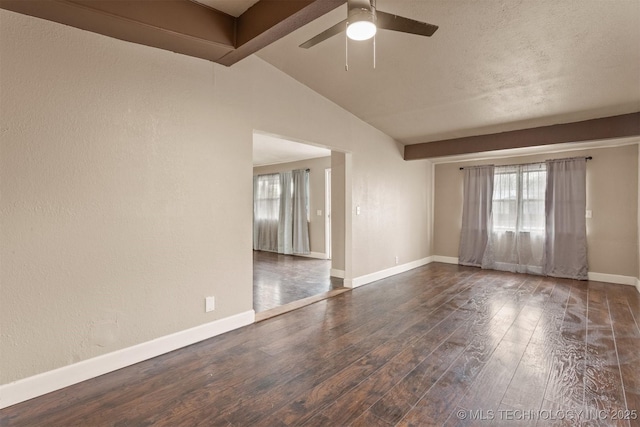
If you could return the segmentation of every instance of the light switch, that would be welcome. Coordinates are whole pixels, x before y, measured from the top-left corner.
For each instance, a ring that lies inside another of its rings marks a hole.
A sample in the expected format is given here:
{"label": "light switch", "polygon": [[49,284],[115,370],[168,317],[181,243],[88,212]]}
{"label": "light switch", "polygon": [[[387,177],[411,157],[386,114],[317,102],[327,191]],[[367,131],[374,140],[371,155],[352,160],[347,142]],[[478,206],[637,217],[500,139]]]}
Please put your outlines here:
{"label": "light switch", "polygon": [[585,214],[585,218],[592,218],[592,210],[586,210]]}
{"label": "light switch", "polygon": [[322,216],[322,210],[317,210],[316,215],[318,216]]}

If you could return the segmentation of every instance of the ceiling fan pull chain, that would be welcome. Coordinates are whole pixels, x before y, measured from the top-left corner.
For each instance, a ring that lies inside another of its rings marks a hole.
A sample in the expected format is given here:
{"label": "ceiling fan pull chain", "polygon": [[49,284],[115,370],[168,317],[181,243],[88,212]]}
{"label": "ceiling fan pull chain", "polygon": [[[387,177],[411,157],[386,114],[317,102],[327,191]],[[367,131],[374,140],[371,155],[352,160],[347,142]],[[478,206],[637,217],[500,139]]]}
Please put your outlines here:
{"label": "ceiling fan pull chain", "polygon": [[[345,32],[345,71],[348,71],[348,38]],[[347,25],[348,27],[348,22]]]}
{"label": "ceiling fan pull chain", "polygon": [[374,34],[373,41],[373,67],[375,70],[376,66],[376,37]]}
{"label": "ceiling fan pull chain", "polygon": [[[375,70],[376,66],[376,35],[374,32],[373,41],[373,67]],[[375,16],[376,10],[376,0],[371,0],[370,4],[371,4],[374,22],[377,26],[376,14]]]}

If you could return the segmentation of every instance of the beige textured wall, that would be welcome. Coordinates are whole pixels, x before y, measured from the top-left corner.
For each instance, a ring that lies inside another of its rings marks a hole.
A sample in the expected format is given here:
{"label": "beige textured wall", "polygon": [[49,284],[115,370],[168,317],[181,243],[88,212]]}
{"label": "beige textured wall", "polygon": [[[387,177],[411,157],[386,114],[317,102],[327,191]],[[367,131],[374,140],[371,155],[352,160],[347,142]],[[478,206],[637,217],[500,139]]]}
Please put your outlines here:
{"label": "beige textured wall", "polygon": [[[429,164],[425,162],[404,163],[395,141],[253,55],[230,68],[201,60],[117,40],[0,9],[0,222],[0,260],[0,384],[10,382],[252,309],[252,136],[255,129],[352,153],[351,188],[344,193],[363,207],[363,215],[356,219],[351,209],[346,215],[350,253],[344,255],[354,277],[391,267],[397,253],[403,263],[429,256],[428,215],[427,209]],[[204,296],[216,296],[216,311],[204,313]]]}
{"label": "beige textured wall", "polygon": [[[251,222],[252,129],[224,100],[228,95],[215,83],[219,69],[202,61],[120,41],[2,10],[0,16],[1,209],[0,334],[0,383],[5,383],[252,309],[251,235],[246,225]],[[216,296],[216,311],[204,313],[204,296]],[[225,86],[230,92],[244,88],[241,79],[227,79]]]}
{"label": "beige textured wall", "polygon": [[[352,246],[354,278],[364,275],[373,271],[367,264],[388,268],[396,266],[395,257],[398,257],[398,264],[404,264],[421,258],[416,258],[415,254],[424,254],[424,258],[430,255],[430,223],[431,219],[430,204],[431,172],[431,164],[425,160],[406,162],[402,159],[400,148],[388,144],[384,150],[368,150],[364,149],[353,156],[353,178],[352,215],[354,236],[367,236],[367,239],[354,239]],[[367,146],[374,138],[375,132],[371,130],[370,135],[365,135],[362,145]],[[359,205],[361,215],[354,215]]]}
{"label": "beige textured wall", "polygon": [[[325,211],[325,169],[331,168],[331,156],[326,157],[273,165],[254,167],[253,171],[254,175],[274,173],[299,169],[310,169],[309,176],[309,191],[310,219],[309,223],[310,245],[310,251],[320,254],[325,254],[325,219],[324,215]],[[321,216],[317,216],[317,210],[323,211]]]}
{"label": "beige textured wall", "polygon": [[587,220],[587,230],[589,270],[593,272],[631,276],[636,276],[639,267],[638,250],[638,144],[617,147],[582,150],[552,154],[506,158],[491,160],[441,164],[435,166],[434,254],[443,256],[458,257],[459,238],[462,210],[463,188],[463,172],[458,168],[466,165],[527,163],[553,158],[580,156],[591,156],[595,158],[587,163],[587,209],[593,210],[593,217]]}
{"label": "beige textured wall", "polygon": [[345,207],[345,153],[332,151],[331,157],[332,177],[331,201],[332,209],[332,239],[331,243],[332,249],[332,269],[339,270],[344,272],[345,268],[345,217],[347,213]]}

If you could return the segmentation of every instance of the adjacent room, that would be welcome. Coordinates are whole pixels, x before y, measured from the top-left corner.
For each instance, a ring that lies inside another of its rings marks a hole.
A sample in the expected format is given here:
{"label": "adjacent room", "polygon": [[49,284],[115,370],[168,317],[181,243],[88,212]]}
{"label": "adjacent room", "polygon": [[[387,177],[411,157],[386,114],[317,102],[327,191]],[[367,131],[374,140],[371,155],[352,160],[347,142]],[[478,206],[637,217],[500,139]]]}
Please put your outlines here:
{"label": "adjacent room", "polygon": [[0,426],[222,425],[391,426],[495,425],[640,425],[640,3],[636,0],[477,1],[473,0],[170,0],[166,1],[0,0]]}
{"label": "adjacent room", "polygon": [[[279,314],[334,295],[345,290],[343,283],[344,271],[332,269],[331,208],[331,150],[266,134],[255,132],[253,142],[254,207],[253,212],[253,293],[254,311],[264,316]],[[340,239],[333,243],[337,246],[344,246],[344,240]],[[337,211],[338,218],[345,216],[343,211]],[[345,193],[338,188],[336,194]]]}

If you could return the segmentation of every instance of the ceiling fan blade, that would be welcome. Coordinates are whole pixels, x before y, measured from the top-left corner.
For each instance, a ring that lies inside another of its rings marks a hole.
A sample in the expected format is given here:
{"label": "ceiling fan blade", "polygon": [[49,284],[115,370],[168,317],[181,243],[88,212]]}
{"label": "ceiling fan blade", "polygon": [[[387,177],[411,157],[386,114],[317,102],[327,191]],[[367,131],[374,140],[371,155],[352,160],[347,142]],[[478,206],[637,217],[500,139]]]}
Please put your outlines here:
{"label": "ceiling fan blade", "polygon": [[347,20],[344,20],[331,27],[312,38],[301,44],[299,47],[307,49],[314,46],[319,43],[328,39],[333,36],[338,34],[341,32],[346,30],[346,24]]}
{"label": "ceiling fan blade", "polygon": [[379,28],[424,36],[432,36],[439,27],[436,25],[430,24],[399,16],[383,12],[378,10],[377,13],[377,26]]}

